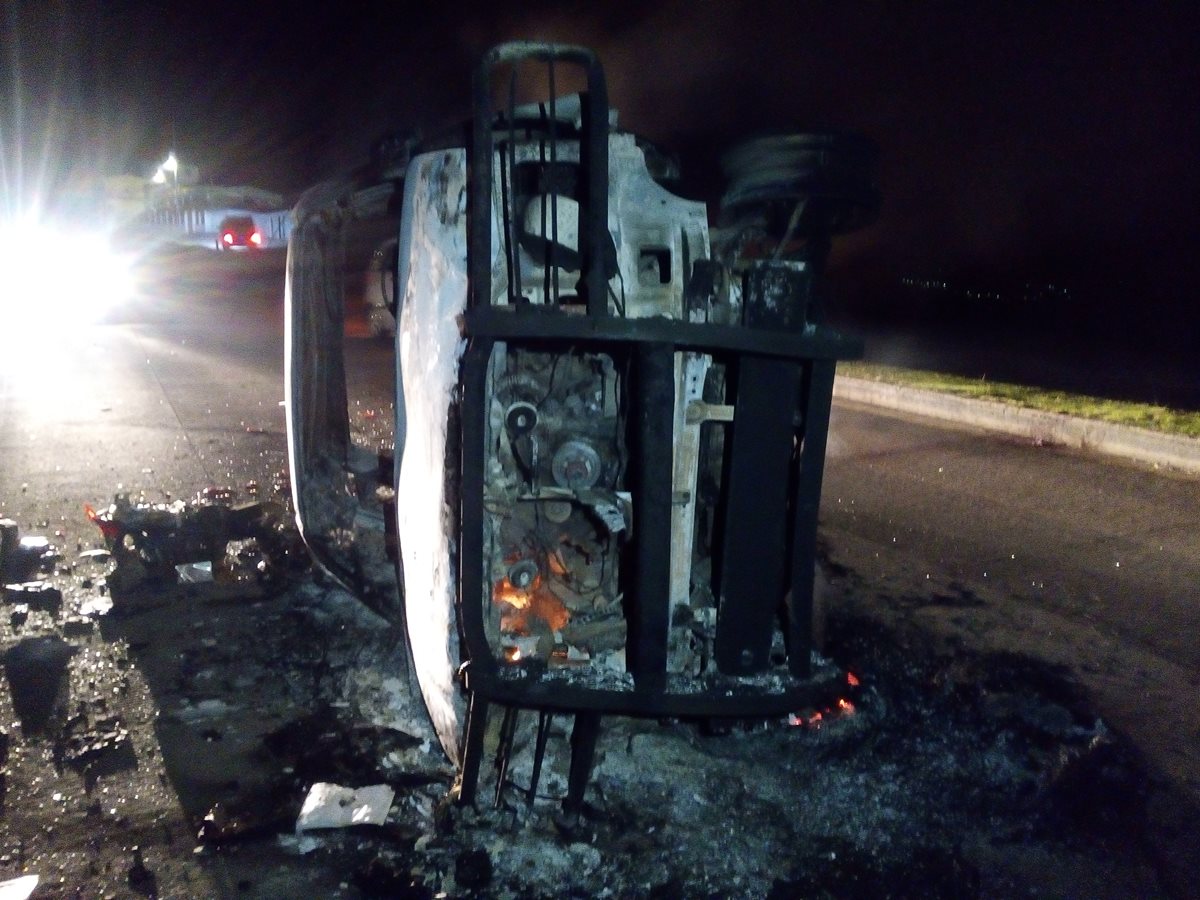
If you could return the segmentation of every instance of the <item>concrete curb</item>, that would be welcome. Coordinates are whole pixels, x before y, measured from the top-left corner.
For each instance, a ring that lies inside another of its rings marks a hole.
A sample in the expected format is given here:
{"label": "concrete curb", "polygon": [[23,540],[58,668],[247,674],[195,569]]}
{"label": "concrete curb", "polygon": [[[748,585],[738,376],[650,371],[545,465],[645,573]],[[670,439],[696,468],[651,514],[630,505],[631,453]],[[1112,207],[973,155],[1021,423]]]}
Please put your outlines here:
{"label": "concrete curb", "polygon": [[951,421],[1042,442],[1106,454],[1200,475],[1200,439],[1159,433],[1143,429],[1024,408],[997,402],[959,397],[927,390],[838,375],[835,380],[833,398],[898,410],[916,415]]}

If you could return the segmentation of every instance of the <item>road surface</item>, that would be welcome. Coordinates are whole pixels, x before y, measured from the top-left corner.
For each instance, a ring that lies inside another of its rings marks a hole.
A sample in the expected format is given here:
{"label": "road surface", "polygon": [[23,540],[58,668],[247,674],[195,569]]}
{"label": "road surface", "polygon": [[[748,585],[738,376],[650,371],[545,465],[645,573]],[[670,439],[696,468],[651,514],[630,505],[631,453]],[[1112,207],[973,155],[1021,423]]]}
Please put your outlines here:
{"label": "road surface", "polygon": [[1102,457],[1065,451],[847,404],[834,407],[822,508],[821,533],[830,561],[851,571],[840,587],[867,612],[903,620],[951,641],[1034,655],[1069,667],[1096,699],[1109,724],[1129,733],[1155,762],[1200,794],[1200,713],[1196,701],[1200,673],[1200,479],[1172,475]]}
{"label": "road surface", "polygon": [[1194,638],[1200,623],[1200,479],[1176,477],[1140,467],[938,425],[844,404],[834,414],[828,457],[823,523],[829,542],[854,541],[872,545],[882,555],[865,575],[888,575],[899,561],[952,580],[972,594],[1002,590],[1012,600],[1089,621],[1130,644],[1200,671],[1200,644]]}

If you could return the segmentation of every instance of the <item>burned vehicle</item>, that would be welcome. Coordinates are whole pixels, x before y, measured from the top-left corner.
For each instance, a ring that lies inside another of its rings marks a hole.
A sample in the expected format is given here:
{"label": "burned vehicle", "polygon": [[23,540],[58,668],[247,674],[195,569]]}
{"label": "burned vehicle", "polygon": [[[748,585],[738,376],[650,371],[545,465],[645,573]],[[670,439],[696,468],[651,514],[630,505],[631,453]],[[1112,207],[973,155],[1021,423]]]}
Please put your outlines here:
{"label": "burned vehicle", "polygon": [[[501,751],[520,709],[539,712],[534,784],[552,715],[574,715],[568,807],[581,803],[601,718],[608,715],[717,719],[777,716],[820,702],[839,674],[812,652],[812,609],[817,518],[835,362],[860,354],[861,344],[826,325],[824,269],[833,237],[871,222],[878,208],[872,143],[848,134],[792,134],[751,140],[726,157],[727,186],[715,228],[705,206],[665,189],[661,156],[615,124],[601,67],[592,52],[576,47],[519,43],[491,50],[476,73],[474,119],[461,134],[414,149],[404,180],[396,278],[395,437],[392,457],[357,445],[349,437],[343,338],[345,230],[363,213],[354,184],[330,184],[310,191],[296,208],[288,268],[287,412],[293,493],[301,532],[322,567],[407,630],[412,667],[444,750],[460,767],[459,796],[474,799],[489,707],[505,709]],[[587,85],[579,94],[555,94],[566,70]],[[541,102],[516,102],[529,83],[549,87]]]}

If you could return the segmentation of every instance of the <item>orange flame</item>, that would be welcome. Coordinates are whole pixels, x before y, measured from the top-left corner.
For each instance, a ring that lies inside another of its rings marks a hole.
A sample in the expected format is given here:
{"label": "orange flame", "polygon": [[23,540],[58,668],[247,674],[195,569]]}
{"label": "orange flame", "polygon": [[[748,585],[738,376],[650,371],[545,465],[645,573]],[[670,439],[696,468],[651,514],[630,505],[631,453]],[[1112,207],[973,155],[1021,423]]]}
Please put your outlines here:
{"label": "orange flame", "polygon": [[538,579],[527,589],[520,589],[513,585],[506,576],[495,582],[492,594],[493,603],[504,603],[516,609],[525,609],[529,607],[531,591],[538,583]]}
{"label": "orange flame", "polygon": [[860,679],[851,672],[847,672],[846,678],[848,684],[852,687],[856,687],[860,685]]}
{"label": "orange flame", "polygon": [[541,621],[551,631],[561,630],[570,621],[570,614],[560,598],[554,594],[538,575],[528,588],[520,589],[513,585],[506,576],[494,583],[492,594],[493,602],[508,607],[501,612],[501,630],[509,633],[528,634],[536,619]]}

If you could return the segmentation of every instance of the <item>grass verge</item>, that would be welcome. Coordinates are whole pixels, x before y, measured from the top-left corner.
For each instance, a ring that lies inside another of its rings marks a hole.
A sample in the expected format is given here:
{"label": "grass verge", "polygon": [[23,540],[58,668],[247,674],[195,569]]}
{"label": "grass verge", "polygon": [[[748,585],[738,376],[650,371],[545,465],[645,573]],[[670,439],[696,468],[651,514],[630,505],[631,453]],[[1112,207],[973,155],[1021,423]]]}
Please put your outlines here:
{"label": "grass verge", "polygon": [[966,397],[1000,402],[1022,407],[1144,428],[1164,433],[1200,438],[1200,413],[1173,409],[1153,404],[1119,401],[1044,389],[920,370],[907,369],[862,362],[839,363],[838,372],[851,377],[919,388]]}

